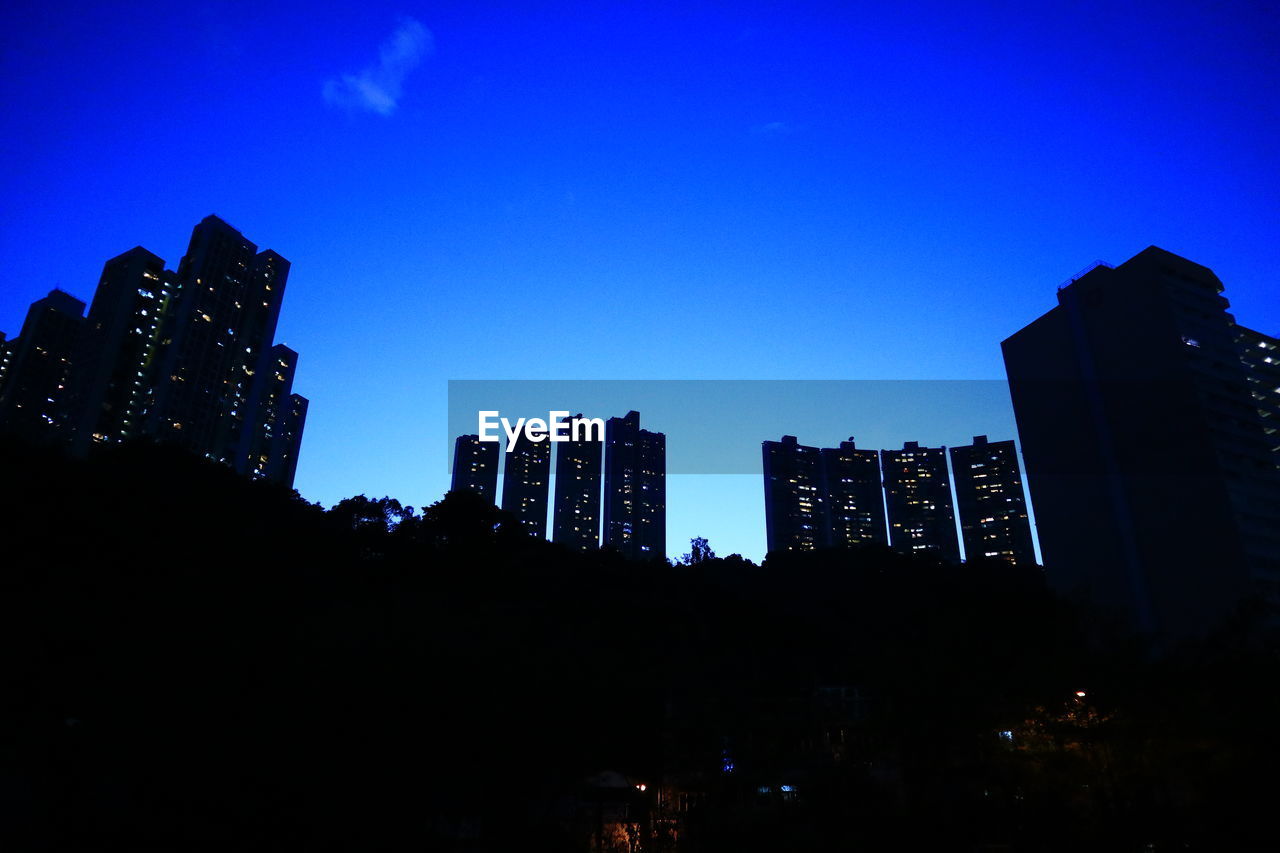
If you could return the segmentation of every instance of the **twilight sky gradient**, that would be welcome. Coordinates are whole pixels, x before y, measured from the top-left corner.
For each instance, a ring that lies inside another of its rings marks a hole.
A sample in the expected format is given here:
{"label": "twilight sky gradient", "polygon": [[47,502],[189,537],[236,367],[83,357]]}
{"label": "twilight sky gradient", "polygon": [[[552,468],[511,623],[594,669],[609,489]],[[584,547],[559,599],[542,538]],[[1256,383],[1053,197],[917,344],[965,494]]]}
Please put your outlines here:
{"label": "twilight sky gradient", "polygon": [[[278,338],[301,352],[296,389],[312,400],[296,487],[327,505],[357,492],[428,504],[445,489],[447,379],[1002,379],[999,341],[1054,305],[1054,287],[1096,258],[1119,263],[1153,243],[1215,269],[1242,324],[1280,332],[1280,169],[1280,4],[1078,2],[1032,13],[1024,4],[622,4],[436,3],[283,4],[239,2],[92,4],[7,2],[0,13],[0,133],[7,157],[0,181],[0,329],[16,335],[28,304],[56,285],[89,300],[104,260],[140,243],[176,266],[195,222],[212,212],[293,262]],[[671,554],[693,535],[707,535],[716,550],[763,556],[763,513],[759,478],[706,479],[671,497]],[[927,425],[904,424],[900,439],[963,444],[977,428],[967,413],[941,408]],[[860,430],[844,419],[800,440],[825,445]]]}

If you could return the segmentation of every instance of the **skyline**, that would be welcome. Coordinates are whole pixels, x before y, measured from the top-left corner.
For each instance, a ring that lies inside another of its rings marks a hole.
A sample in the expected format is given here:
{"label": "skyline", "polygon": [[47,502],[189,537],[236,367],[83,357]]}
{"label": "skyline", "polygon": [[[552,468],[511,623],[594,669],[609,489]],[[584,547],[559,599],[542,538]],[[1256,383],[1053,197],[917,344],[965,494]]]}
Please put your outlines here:
{"label": "skyline", "polygon": [[[476,433],[479,412],[494,411],[516,418],[526,416],[549,418],[558,409],[606,419],[635,408],[646,422],[667,436],[668,523],[678,527],[668,535],[668,555],[677,559],[696,535],[709,539],[713,546],[759,561],[767,552],[765,490],[762,483],[761,444],[791,433],[805,442],[834,446],[851,437],[838,431],[852,423],[859,426],[855,437],[861,447],[898,448],[915,439],[929,446],[968,445],[975,434],[1014,437],[1016,428],[1005,380],[560,380],[458,380],[449,382],[450,450],[457,437]],[[442,460],[453,455],[442,448]]]}
{"label": "skyline", "polygon": [[[1004,379],[999,342],[1054,306],[1054,288],[1096,258],[1118,263],[1154,244],[1215,270],[1241,323],[1273,334],[1280,326],[1273,284],[1280,265],[1280,182],[1269,162],[1280,106],[1267,93],[1280,72],[1278,17],[1256,6],[1085,8],[1039,15],[991,6],[970,14],[938,6],[861,14],[818,7],[738,11],[616,6],[604,13],[368,3],[309,20],[284,7],[244,12],[233,4],[82,10],[51,3],[1,11],[3,129],[11,151],[0,221],[0,258],[9,274],[0,302],[0,329],[15,336],[28,304],[57,285],[86,302],[106,260],[140,244],[163,258],[180,258],[190,224],[213,212],[294,264],[277,340],[303,353],[296,381],[313,400],[296,484],[305,498],[327,505],[358,493],[429,504],[446,491],[446,390],[448,379]],[[811,445],[855,435],[866,446],[958,444],[993,428],[957,422],[948,437],[900,430],[888,444],[854,423],[831,423],[819,434],[790,429]],[[717,550],[759,557],[728,520],[681,517],[672,488],[669,544],[704,534]],[[365,87],[384,93],[383,111],[358,108],[340,96]]]}
{"label": "skyline", "polygon": [[74,456],[85,457],[91,448],[144,439],[175,446],[229,466],[237,472],[292,488],[309,400],[292,390],[299,353],[273,340],[290,272],[290,262],[271,250],[258,252],[255,243],[213,215],[194,225],[188,249],[172,271],[163,259],[139,246],[107,261],[89,305],[56,288],[32,305],[18,335],[0,344],[0,428],[37,446],[59,447]]}

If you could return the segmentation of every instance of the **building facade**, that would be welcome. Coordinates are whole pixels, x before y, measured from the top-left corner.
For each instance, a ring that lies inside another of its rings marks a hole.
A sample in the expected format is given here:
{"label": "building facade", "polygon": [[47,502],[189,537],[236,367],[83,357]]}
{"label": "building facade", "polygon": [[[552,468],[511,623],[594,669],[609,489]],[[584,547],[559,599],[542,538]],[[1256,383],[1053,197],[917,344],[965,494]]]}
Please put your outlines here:
{"label": "building facade", "polygon": [[[576,440],[557,442],[555,465],[555,479],[552,538],[554,542],[576,550],[587,550],[598,548],[600,543],[601,493],[603,438],[588,430]],[[582,418],[581,413],[573,419]]]}
{"label": "building facade", "polygon": [[534,442],[528,440],[522,431],[511,451],[504,453],[503,466],[501,508],[516,517],[529,534],[541,538],[546,538],[552,451],[552,442],[545,440]]}
{"label": "building facade", "polygon": [[825,477],[821,451],[815,447],[800,445],[796,436],[786,435],[779,441],[762,442],[767,547],[769,552],[814,550],[828,545]]}
{"label": "building facade", "polygon": [[74,401],[75,370],[84,357],[83,344],[85,334],[84,303],[61,290],[56,289],[30,306],[19,336],[5,342],[2,381],[0,385],[0,431],[16,435],[30,442],[48,445],[65,444],[76,420]]}
{"label": "building facade", "polygon": [[825,491],[828,530],[827,541],[831,547],[842,548],[863,545],[888,545],[887,537],[883,486],[877,450],[859,450],[851,437],[836,448],[824,448],[821,453]]}
{"label": "building facade", "polygon": [[1035,555],[1016,445],[1013,440],[989,442],[986,435],[974,436],[972,444],[950,448],[951,466],[962,538],[967,561],[979,558],[1001,559],[1018,566],[1035,565]]}
{"label": "building facade", "polygon": [[626,416],[606,421],[604,472],[604,542],[631,559],[665,559],[666,539],[665,434],[641,429],[639,412],[631,411]]}
{"label": "building facade", "polygon": [[496,504],[500,443],[491,441],[481,441],[478,434],[458,436],[455,442],[452,473],[451,492],[469,492],[478,496],[490,504]]}
{"label": "building facade", "polygon": [[[54,299],[65,338],[75,326],[75,343],[61,358],[65,374],[57,393],[45,396],[61,413],[46,420],[45,439],[84,454],[90,447],[146,437],[177,445],[255,477],[266,477],[292,487],[305,419],[306,400],[291,391],[298,353],[272,345],[290,264],[273,250],[262,251],[219,217],[209,215],[196,226],[177,272],[166,270],[164,260],[139,246],[106,262],[86,319],[79,299],[54,294],[32,306],[44,313]],[[5,393],[13,400],[45,381],[47,372],[29,352],[47,351],[48,317],[8,343],[8,363],[0,380],[0,427],[25,433],[30,407],[24,404],[5,410]]]}
{"label": "building facade", "polygon": [[93,444],[121,441],[147,434],[144,424],[146,414],[153,408],[158,385],[157,357],[161,350],[163,320],[170,316],[173,297],[177,290],[174,272],[166,270],[164,260],[139,246],[106,262],[92,301],[86,323],[85,360],[77,378],[77,423],[72,439],[78,452]]}
{"label": "building facade", "polygon": [[150,431],[164,441],[172,442],[232,466],[244,474],[249,467],[248,444],[252,443],[253,421],[272,375],[270,352],[290,267],[289,262],[270,250],[262,252],[241,233],[216,216],[208,216],[197,225],[177,272],[177,290],[172,309],[162,323],[162,350],[156,370],[159,379],[155,404],[149,413]]}
{"label": "building facade", "polygon": [[1091,601],[1141,633],[1168,638],[1198,635],[1214,627],[1245,599],[1258,595],[1274,609],[1280,602],[1280,491],[1273,414],[1272,338],[1239,327],[1229,312],[1221,281],[1210,269],[1153,246],[1116,268],[1097,264],[1059,288],[1057,306],[1003,342],[1003,352],[1028,475],[1046,573],[1057,588]]}
{"label": "building facade", "polygon": [[783,436],[781,440],[762,442],[765,495],[766,532],[769,552],[886,544],[885,509],[878,451],[858,449],[853,437],[834,448],[819,448],[799,444],[796,436]]}
{"label": "building facade", "polygon": [[881,450],[881,461],[891,548],[907,553],[930,553],[952,562],[959,562],[960,554],[955,522],[945,448],[920,447],[917,442],[906,442],[902,450]]}

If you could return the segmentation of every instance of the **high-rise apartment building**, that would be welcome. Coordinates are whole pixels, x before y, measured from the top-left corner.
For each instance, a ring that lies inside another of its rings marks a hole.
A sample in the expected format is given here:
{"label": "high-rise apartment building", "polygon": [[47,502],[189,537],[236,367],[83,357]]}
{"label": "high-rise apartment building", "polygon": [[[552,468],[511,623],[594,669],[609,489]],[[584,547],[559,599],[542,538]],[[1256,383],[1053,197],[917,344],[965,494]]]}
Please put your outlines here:
{"label": "high-rise apartment building", "polygon": [[1275,435],[1274,339],[1237,326],[1221,293],[1224,285],[1210,269],[1152,246],[1116,268],[1098,264],[1058,289],[1058,305],[1002,343],[1047,576],[1056,586],[1112,611],[1130,626],[1160,638],[1204,633],[1246,597],[1258,593],[1274,607],[1280,604],[1280,492]]}
{"label": "high-rise apartment building", "polygon": [[0,332],[0,392],[2,392],[11,361],[11,343],[4,332]]}
{"label": "high-rise apartment building", "polygon": [[243,472],[250,468],[248,444],[252,443],[253,421],[272,375],[270,352],[290,267],[289,262],[271,250],[261,252],[241,233],[216,216],[208,216],[195,227],[188,250],[179,264],[173,307],[162,324],[162,351],[156,372],[160,378],[155,406],[149,414],[151,429],[161,440],[173,442],[228,464]]}
{"label": "high-rise apartment building", "polygon": [[876,450],[860,450],[852,437],[835,448],[818,448],[799,444],[795,436],[783,436],[781,440],[762,442],[765,489],[766,531],[769,551],[791,551],[887,544],[885,510],[879,454]]}
{"label": "high-rise apartment building", "polygon": [[288,469],[291,458],[296,466],[296,448],[291,445],[301,437],[301,422],[297,419],[305,419],[306,400],[300,397],[302,407],[299,415],[292,387],[299,355],[288,346],[278,344],[271,348],[266,366],[261,374],[255,374],[256,383],[250,411],[257,414],[250,418],[242,436],[242,445],[236,456],[247,461],[248,469],[253,476],[281,480]]}
{"label": "high-rise apartment building", "polygon": [[974,436],[972,445],[950,447],[952,476],[966,559],[989,558],[1002,559],[1019,566],[1030,566],[1036,563],[1016,446],[1013,440],[989,442],[986,435]]}
{"label": "high-rise apartment building", "polygon": [[267,477],[290,486],[294,482],[310,400],[293,392],[286,400],[283,418],[277,421],[279,425],[272,448],[272,458],[266,473]]}
{"label": "high-rise apartment building", "polygon": [[797,436],[785,435],[778,441],[762,442],[767,546],[769,552],[814,550],[828,545],[825,477],[821,452],[818,448],[798,444]]}
{"label": "high-rise apartment building", "polygon": [[6,342],[0,391],[0,430],[21,436],[29,441],[44,444],[65,444],[75,419],[74,400],[75,368],[83,357],[82,348],[84,336],[84,303],[61,290],[56,289],[30,306],[19,336]]}
{"label": "high-rise apartment building", "polygon": [[552,442],[546,439],[536,442],[530,441],[521,433],[512,449],[504,454],[502,482],[501,508],[516,517],[530,535],[540,538],[546,538],[552,449]]}
{"label": "high-rise apartment building", "polygon": [[[578,550],[598,549],[600,543],[601,485],[603,437],[596,434],[599,430],[586,430],[575,440],[557,442],[556,456],[552,538],[554,542]],[[580,414],[571,420],[582,418]]]}
{"label": "high-rise apartment building", "polygon": [[631,559],[665,559],[666,541],[665,434],[641,429],[639,412],[631,411],[625,416],[606,421],[604,473],[604,542]]}
{"label": "high-rise apartment building", "polygon": [[1265,443],[1271,450],[1272,455],[1280,465],[1280,339],[1260,332],[1237,325],[1235,329],[1237,347],[1246,369],[1246,379],[1250,394],[1258,410]]}
{"label": "high-rise apartment building", "polygon": [[906,442],[902,450],[881,450],[881,460],[891,547],[907,553],[934,553],[951,562],[959,562],[959,546],[955,525],[945,448],[921,448],[917,442]]}
{"label": "high-rise apartment building", "polygon": [[[165,269],[164,260],[139,246],[106,262],[87,318],[82,318],[83,304],[64,294],[34,303],[33,311],[45,312],[53,302],[65,340],[74,326],[75,343],[59,358],[64,377],[53,383],[59,394],[45,394],[46,406],[56,404],[60,414],[49,414],[43,422],[52,439],[82,453],[92,445],[114,443],[144,436],[179,445],[253,476],[266,477],[291,486],[297,462],[307,401],[291,390],[298,355],[286,347],[272,347],[290,263],[272,250],[262,251],[219,217],[208,216],[196,226],[177,273]],[[29,352],[49,352],[49,346],[35,342],[51,333],[49,316],[9,343],[3,385],[17,395],[44,383],[49,374]],[[0,425],[25,432],[30,406],[25,403],[6,413],[0,400]]]}
{"label": "high-rise apartment building", "polygon": [[77,421],[72,439],[79,452],[91,444],[123,440],[144,434],[144,416],[153,405],[157,386],[155,367],[160,348],[162,321],[169,316],[170,302],[176,290],[174,274],[165,269],[163,259],[138,246],[106,262],[90,307],[82,350],[86,355],[76,377]]}
{"label": "high-rise apartment building", "polygon": [[836,448],[825,448],[821,450],[828,529],[827,541],[830,546],[839,548],[870,544],[887,546],[884,497],[878,452],[874,450],[859,450],[851,436]]}
{"label": "high-rise apartment building", "polygon": [[[932,553],[956,563],[960,557],[945,448],[921,448],[917,442],[907,442],[901,450],[859,450],[852,437],[835,448],[801,446],[793,435],[763,443],[766,522],[769,552],[888,544],[903,553]],[[976,436],[973,445],[952,448],[951,455],[967,558],[997,557],[1019,565],[1035,565],[1034,549],[1014,441],[988,442],[987,436]]]}
{"label": "high-rise apartment building", "polygon": [[481,441],[478,434],[458,436],[455,442],[451,490],[470,492],[477,495],[490,504],[496,504],[500,443],[495,441]]}

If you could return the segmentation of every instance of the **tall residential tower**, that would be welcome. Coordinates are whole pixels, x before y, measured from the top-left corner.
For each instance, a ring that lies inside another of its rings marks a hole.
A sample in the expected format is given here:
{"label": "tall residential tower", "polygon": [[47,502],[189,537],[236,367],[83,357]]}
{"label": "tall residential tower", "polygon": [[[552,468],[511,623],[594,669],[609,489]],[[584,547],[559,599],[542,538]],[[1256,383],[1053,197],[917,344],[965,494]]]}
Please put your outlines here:
{"label": "tall residential tower", "polygon": [[871,450],[858,450],[852,437],[835,448],[818,448],[799,444],[796,437],[787,435],[779,441],[764,441],[762,447],[765,493],[766,532],[769,551],[790,551],[886,544],[885,512],[878,452]]}
{"label": "tall residential tower", "polygon": [[1058,289],[1056,306],[1002,343],[1047,576],[1058,587],[1108,609],[1139,631],[1165,638],[1202,634],[1247,597],[1258,595],[1276,612],[1280,602],[1280,477],[1273,421],[1275,410],[1273,338],[1237,327],[1217,276],[1210,269],[1152,246],[1115,268],[1097,264]]}
{"label": "tall residential tower", "polygon": [[906,442],[902,450],[882,450],[881,455],[891,547],[909,553],[934,553],[951,562],[959,562],[959,547],[955,525],[945,449],[922,447],[916,442]]}
{"label": "tall residential tower", "polygon": [[854,439],[850,437],[836,448],[823,448],[821,454],[825,485],[825,501],[828,523],[828,543],[833,547],[849,547],[859,545],[887,545],[884,496],[878,454],[875,450],[857,449]]}
{"label": "tall residential tower", "polygon": [[552,442],[546,439],[536,442],[530,441],[521,433],[512,449],[504,454],[501,503],[501,508],[516,517],[530,535],[545,539],[547,528]]}
{"label": "tall residential tower", "polygon": [[1013,440],[989,442],[986,435],[974,436],[973,444],[950,448],[952,473],[966,559],[988,558],[1001,559],[1019,566],[1035,565],[1034,549],[1016,447]]}
{"label": "tall residential tower", "polygon": [[[165,269],[165,260],[138,246],[106,262],[87,317],[82,317],[83,304],[59,291],[36,303],[21,336],[5,345],[6,358],[0,366],[0,426],[85,453],[90,447],[145,437],[179,445],[250,475],[293,485],[307,401],[291,391],[297,353],[272,344],[290,264],[273,250],[262,251],[219,217],[208,216],[197,225],[177,273]],[[56,413],[37,414],[43,424],[40,437],[29,433],[33,407],[17,398],[47,384],[43,408],[55,407]],[[58,340],[57,378],[40,353],[51,353],[50,334]]]}
{"label": "tall residential tower", "polygon": [[480,497],[490,504],[496,504],[500,442],[481,441],[478,434],[457,436],[455,444],[452,473],[451,491],[461,491],[470,492]]}
{"label": "tall residential tower", "polygon": [[[555,466],[555,484],[552,538],[555,542],[577,550],[590,550],[600,546],[601,486],[603,436],[596,435],[597,430],[588,430],[576,440],[557,443]],[[573,420],[582,418],[579,413]]]}
{"label": "tall residential tower", "polygon": [[665,435],[640,428],[639,413],[631,410],[626,416],[611,418],[606,423],[604,474],[604,544],[617,548],[624,556],[636,559],[665,558],[666,540]]}

